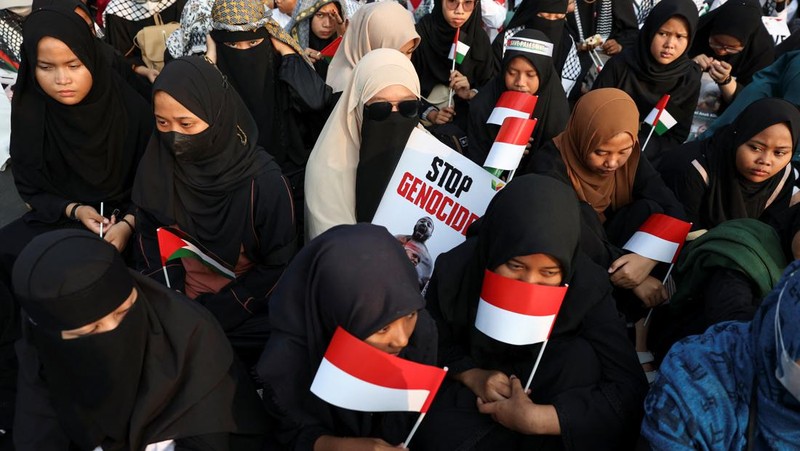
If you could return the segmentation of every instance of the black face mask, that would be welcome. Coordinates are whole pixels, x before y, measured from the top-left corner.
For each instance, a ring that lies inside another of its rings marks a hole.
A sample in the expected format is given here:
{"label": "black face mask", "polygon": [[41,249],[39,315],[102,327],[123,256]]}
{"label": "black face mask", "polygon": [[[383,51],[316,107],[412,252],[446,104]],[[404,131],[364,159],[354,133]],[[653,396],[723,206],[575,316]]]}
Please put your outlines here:
{"label": "black face mask", "polygon": [[189,135],[173,131],[169,132],[159,132],[161,141],[172,153],[176,160],[187,162],[195,162],[203,159],[210,155],[213,147],[210,142],[209,138],[211,127],[197,134]]}
{"label": "black face mask", "polygon": [[418,117],[407,117],[398,112],[391,112],[387,118],[379,121],[364,118],[361,129],[361,142],[356,179],[356,217],[359,222],[366,221],[371,221],[413,129],[420,122]]}

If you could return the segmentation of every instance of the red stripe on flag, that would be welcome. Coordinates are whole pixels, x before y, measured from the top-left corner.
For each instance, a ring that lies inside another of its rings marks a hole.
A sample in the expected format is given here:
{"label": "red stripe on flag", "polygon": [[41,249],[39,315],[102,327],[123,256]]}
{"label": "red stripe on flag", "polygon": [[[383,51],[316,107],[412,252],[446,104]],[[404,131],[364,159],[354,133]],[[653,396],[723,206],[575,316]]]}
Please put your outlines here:
{"label": "red stripe on flag", "polygon": [[168,260],[170,256],[183,247],[185,243],[182,239],[172,233],[168,230],[162,227],[157,229],[157,236],[162,266],[164,266]]}
{"label": "red stripe on flag", "polygon": [[430,394],[420,412],[426,412],[447,372],[440,368],[410,361],[385,353],[355,337],[338,326],[325,354],[326,359],[341,370],[361,380],[380,386],[397,389],[416,389],[429,390]]}
{"label": "red stripe on flag", "polygon": [[335,54],[338,48],[342,41],[342,37],[340,36],[320,51],[320,55],[324,57],[328,57],[332,58]]}
{"label": "red stripe on flag", "polygon": [[660,213],[655,213],[650,216],[642,225],[639,229],[639,231],[645,232],[665,240],[679,244],[678,254],[683,245],[687,235],[691,229],[691,223],[686,222]]}
{"label": "red stripe on flag", "polygon": [[537,96],[515,91],[505,91],[500,97],[495,107],[503,107],[525,112],[530,116],[534,111],[538,98]]}
{"label": "red stripe on flag", "polygon": [[518,145],[527,145],[538,119],[526,119],[514,117],[506,117],[494,142],[500,142]]}
{"label": "red stripe on flag", "polygon": [[658,111],[655,118],[653,125],[654,128],[658,123],[662,113],[665,109],[670,98],[670,94],[665,94],[659,101],[656,105],[656,107]]}
{"label": "red stripe on flag", "polygon": [[484,276],[481,294],[481,299],[501,309],[529,316],[540,316],[557,315],[567,291],[567,287],[538,285],[507,278],[497,274],[487,269]]}

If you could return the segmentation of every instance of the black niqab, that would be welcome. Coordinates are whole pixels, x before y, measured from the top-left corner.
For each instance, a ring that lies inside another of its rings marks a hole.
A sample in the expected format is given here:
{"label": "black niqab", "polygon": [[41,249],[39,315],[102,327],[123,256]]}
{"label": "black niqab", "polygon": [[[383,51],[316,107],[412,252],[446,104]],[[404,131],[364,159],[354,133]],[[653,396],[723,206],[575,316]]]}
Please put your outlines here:
{"label": "black niqab", "polygon": [[178,224],[179,228],[197,239],[233,269],[238,260],[243,233],[247,225],[245,220],[250,204],[251,182],[255,176],[269,170],[280,171],[272,158],[257,145],[258,129],[245,104],[218,69],[200,57],[185,57],[175,60],[165,67],[153,85],[154,94],[162,90],[210,126],[203,133],[208,139],[193,161],[179,161],[165,142],[163,134],[156,132],[151,139],[137,174],[133,194],[133,201],[165,224]]}

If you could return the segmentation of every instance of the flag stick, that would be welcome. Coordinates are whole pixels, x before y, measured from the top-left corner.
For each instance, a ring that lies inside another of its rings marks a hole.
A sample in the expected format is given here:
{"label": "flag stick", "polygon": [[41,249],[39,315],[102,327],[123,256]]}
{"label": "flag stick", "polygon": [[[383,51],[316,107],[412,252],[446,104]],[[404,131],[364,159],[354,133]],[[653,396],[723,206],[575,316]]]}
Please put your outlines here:
{"label": "flag stick", "polygon": [[[646,139],[644,144],[641,148],[641,152],[644,152],[647,145],[652,135],[655,130],[656,126],[652,124],[651,129]],[[657,124],[657,119],[656,122]]]}
{"label": "flag stick", "polygon": [[[103,219],[101,219],[100,226],[100,232],[99,234],[100,238],[103,238],[103,229],[104,225],[103,223]],[[104,202],[101,201],[100,204],[100,216],[102,217],[104,214]]]}
{"label": "flag stick", "polygon": [[508,177],[506,181],[506,183],[510,183],[510,182],[513,178],[515,174],[516,169],[515,169],[510,172]]}
{"label": "flag stick", "polygon": [[593,63],[595,63],[598,73],[604,68],[604,66],[600,57],[595,47],[590,53],[591,58],[592,56],[593,62]]}
{"label": "flag stick", "polygon": [[169,288],[171,288],[170,280],[169,279],[167,269],[165,265],[162,266],[163,272],[165,277],[166,285]]}
{"label": "flag stick", "polygon": [[[666,276],[664,277],[662,281],[662,285],[665,285],[667,280],[669,277],[674,266],[673,262],[669,267]],[[647,327],[647,325],[650,319],[653,312],[654,308],[650,308],[648,313],[643,324],[643,327]]]}
{"label": "flag stick", "polygon": [[426,412],[422,412],[413,427],[405,441],[403,443],[403,448],[408,448],[408,446],[410,442],[422,421],[426,415]]}
{"label": "flag stick", "polygon": [[[458,46],[460,31],[460,26],[456,32],[454,45],[453,49],[451,69],[451,74],[455,71],[457,55],[458,53]],[[454,91],[451,87],[449,90],[448,103],[448,108],[452,106],[453,94],[454,96]]]}
{"label": "flag stick", "polygon": [[544,341],[536,360],[531,373],[529,377],[525,387],[525,392],[529,389],[540,362],[549,339]]}

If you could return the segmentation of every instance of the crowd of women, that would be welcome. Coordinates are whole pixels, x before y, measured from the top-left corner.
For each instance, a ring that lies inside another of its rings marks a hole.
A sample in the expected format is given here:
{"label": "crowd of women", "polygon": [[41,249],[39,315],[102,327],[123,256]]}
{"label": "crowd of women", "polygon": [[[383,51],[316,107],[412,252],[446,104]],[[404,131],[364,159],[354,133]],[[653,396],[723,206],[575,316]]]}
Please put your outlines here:
{"label": "crowd of women", "polygon": [[[795,9],[787,1],[729,0],[707,4],[690,0],[522,0],[502,28],[492,22],[493,0],[376,1],[327,0],[179,0],[131,1],[35,0],[23,15],[18,74],[12,97],[11,171],[28,212],[0,230],[0,448],[24,450],[371,450],[399,448],[414,425],[411,449],[611,449],[792,449],[800,442],[800,265],[800,179],[792,160],[800,139],[798,34],[776,46],[762,19]],[[371,222],[411,133],[427,133],[482,167],[500,128],[486,121],[507,91],[538,96],[532,115],[538,122],[519,164],[459,245],[441,254],[421,288],[415,261],[392,234]],[[309,390],[337,327],[385,353],[450,370],[418,430],[408,412],[362,412],[335,406]],[[488,276],[567,290],[546,344],[511,345],[485,334],[475,324]],[[656,213],[691,223],[691,232],[672,266],[624,249],[627,241]],[[716,89],[718,118],[700,138],[687,142],[708,84]],[[521,384],[536,359],[538,368],[528,390]],[[181,244],[166,250],[165,234]],[[161,35],[156,51],[145,40]],[[657,120],[644,119],[659,104]]]}

